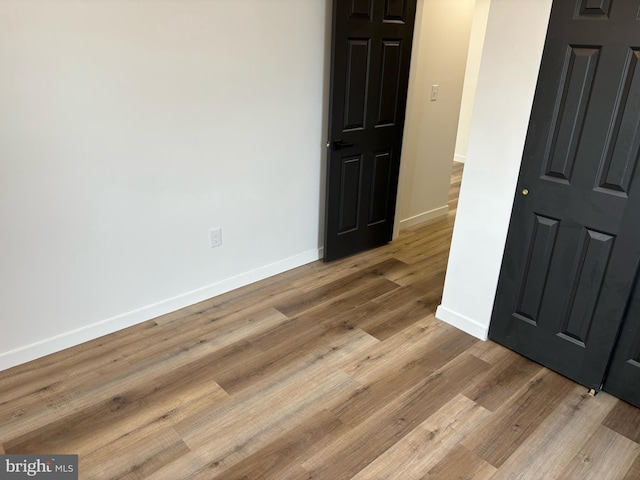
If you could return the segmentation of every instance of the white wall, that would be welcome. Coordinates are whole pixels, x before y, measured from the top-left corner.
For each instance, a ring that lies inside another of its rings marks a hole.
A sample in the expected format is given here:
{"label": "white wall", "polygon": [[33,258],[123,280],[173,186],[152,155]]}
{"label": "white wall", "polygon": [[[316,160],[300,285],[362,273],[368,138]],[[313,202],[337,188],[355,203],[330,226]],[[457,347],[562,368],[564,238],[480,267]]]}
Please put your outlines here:
{"label": "white wall", "polygon": [[460,111],[460,115],[457,135],[456,140],[454,160],[464,163],[466,158],[471,122],[477,87],[478,78],[491,0],[476,0],[475,5],[468,53]]}
{"label": "white wall", "polygon": [[442,302],[435,316],[480,338],[486,338],[488,330],[511,210],[550,12],[551,0],[492,0],[479,78],[470,136]]}
{"label": "white wall", "polygon": [[[449,181],[454,153],[467,56],[473,16],[475,0],[418,0],[418,7],[413,48],[399,188],[396,229],[408,227],[447,213]],[[434,83],[439,85],[438,101],[430,102],[431,87]]]}
{"label": "white wall", "polygon": [[[209,0],[154,1],[4,0],[0,3],[0,299],[1,310],[0,365],[3,369],[153,317],[318,258],[326,67],[327,2],[318,0]],[[207,241],[210,227],[223,228],[223,247],[211,250]]]}

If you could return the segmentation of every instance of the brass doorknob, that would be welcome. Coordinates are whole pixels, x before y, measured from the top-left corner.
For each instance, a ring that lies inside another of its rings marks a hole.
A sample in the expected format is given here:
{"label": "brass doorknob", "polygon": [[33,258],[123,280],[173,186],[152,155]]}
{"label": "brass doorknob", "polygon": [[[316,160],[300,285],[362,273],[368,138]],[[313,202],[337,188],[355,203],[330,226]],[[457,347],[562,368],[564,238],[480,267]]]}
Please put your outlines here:
{"label": "brass doorknob", "polygon": [[529,194],[529,190],[525,188],[525,189],[522,190],[522,194],[525,196],[527,196]]}

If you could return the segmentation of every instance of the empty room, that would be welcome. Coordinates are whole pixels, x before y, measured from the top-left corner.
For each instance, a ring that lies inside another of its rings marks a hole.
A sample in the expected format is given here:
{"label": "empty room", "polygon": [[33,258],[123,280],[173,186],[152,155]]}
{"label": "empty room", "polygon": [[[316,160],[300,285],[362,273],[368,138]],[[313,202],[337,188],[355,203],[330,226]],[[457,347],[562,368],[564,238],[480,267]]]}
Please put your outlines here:
{"label": "empty room", "polygon": [[1,0],[0,21],[0,478],[329,480],[352,479],[582,479],[635,480],[640,479],[640,173],[640,0]]}

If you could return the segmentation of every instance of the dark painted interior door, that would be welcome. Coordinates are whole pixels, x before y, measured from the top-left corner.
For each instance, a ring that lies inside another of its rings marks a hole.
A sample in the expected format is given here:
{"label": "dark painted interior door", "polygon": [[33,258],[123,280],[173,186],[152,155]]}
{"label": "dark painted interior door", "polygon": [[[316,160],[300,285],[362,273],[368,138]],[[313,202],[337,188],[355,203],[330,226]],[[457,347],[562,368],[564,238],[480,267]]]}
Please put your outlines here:
{"label": "dark painted interior door", "polygon": [[334,0],[330,116],[328,152],[324,255],[325,262],[385,244],[392,239],[409,73],[416,4],[416,0]]}
{"label": "dark painted interior door", "polygon": [[619,339],[614,352],[614,356],[604,383],[604,390],[640,408],[640,278],[637,278],[634,291],[625,320],[622,327]]}
{"label": "dark painted interior door", "polygon": [[638,0],[556,0],[553,6],[524,153],[489,334],[491,338],[591,388],[600,389],[629,299],[640,257],[640,181],[637,166],[640,147],[640,24]]}

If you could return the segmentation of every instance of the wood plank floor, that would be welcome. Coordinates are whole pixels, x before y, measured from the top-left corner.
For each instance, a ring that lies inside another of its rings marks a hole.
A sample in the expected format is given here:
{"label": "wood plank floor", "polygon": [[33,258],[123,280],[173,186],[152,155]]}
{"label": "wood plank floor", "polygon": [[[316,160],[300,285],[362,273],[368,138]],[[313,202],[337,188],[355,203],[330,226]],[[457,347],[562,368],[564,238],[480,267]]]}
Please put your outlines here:
{"label": "wood plank floor", "polygon": [[452,177],[449,215],[403,231],[399,239],[385,247],[327,265],[317,262],[79,346],[0,373],[0,453],[78,453],[81,479],[352,479],[640,479],[640,411],[604,392],[590,398],[586,389],[492,342],[481,342],[435,319],[433,313],[440,300],[461,174],[459,163]]}

